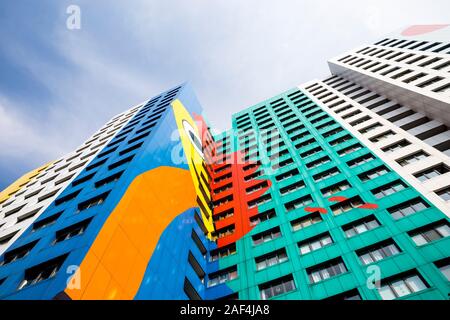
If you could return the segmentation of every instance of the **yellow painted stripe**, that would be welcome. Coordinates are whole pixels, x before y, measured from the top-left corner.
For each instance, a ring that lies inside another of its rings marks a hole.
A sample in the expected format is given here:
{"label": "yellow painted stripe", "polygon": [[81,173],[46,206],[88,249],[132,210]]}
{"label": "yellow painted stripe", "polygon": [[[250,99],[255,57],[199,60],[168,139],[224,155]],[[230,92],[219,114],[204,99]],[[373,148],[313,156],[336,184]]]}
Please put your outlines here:
{"label": "yellow painted stripe", "polygon": [[18,192],[29,182],[41,172],[50,166],[53,162],[51,162],[47,164],[29,172],[25,174],[1,192],[0,193],[0,204],[5,202],[13,195]]}

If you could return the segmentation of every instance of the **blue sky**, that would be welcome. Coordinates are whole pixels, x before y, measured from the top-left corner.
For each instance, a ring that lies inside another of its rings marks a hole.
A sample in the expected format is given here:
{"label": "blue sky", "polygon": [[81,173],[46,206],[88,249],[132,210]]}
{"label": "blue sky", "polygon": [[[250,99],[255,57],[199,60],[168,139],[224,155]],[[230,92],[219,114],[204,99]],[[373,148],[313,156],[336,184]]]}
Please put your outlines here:
{"label": "blue sky", "polygon": [[[186,81],[191,83],[205,109],[205,115],[217,130],[229,128],[231,114],[306,81],[326,76],[328,71],[326,60],[353,47],[372,42],[387,33],[412,24],[448,23],[450,4],[448,0],[421,1],[411,0],[384,1],[328,0],[277,1],[257,0],[202,0],[131,0],[125,1],[5,0],[0,2],[0,190],[24,173],[60,156],[74,149],[114,115],[166,89]],[[66,29],[66,9],[71,3],[81,7],[81,30]]]}

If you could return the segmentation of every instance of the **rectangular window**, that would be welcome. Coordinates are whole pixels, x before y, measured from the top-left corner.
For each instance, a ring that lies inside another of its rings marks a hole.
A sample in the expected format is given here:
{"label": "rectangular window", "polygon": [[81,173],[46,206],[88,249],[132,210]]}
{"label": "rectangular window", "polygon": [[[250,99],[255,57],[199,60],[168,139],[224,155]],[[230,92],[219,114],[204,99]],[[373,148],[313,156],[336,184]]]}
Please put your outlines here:
{"label": "rectangular window", "polygon": [[394,133],[392,130],[388,130],[390,131],[385,132],[374,137],[370,138],[370,141],[374,143],[377,143],[390,137],[395,135],[395,131]]}
{"label": "rectangular window", "polygon": [[431,179],[436,177],[447,173],[450,172],[450,170],[447,165],[446,165],[442,163],[438,165],[421,172],[414,175],[419,181],[424,182]]}
{"label": "rectangular window", "polygon": [[66,259],[68,254],[61,256],[45,262],[25,270],[25,274],[24,278],[18,287],[18,291],[24,288],[54,277],[57,273]]}
{"label": "rectangular window", "polygon": [[345,213],[352,210],[352,209],[357,208],[363,204],[361,197],[357,196],[352,198],[336,204],[330,207],[334,215],[339,215],[343,213]]}
{"label": "rectangular window", "polygon": [[194,256],[191,251],[189,251],[188,260],[188,262],[191,267],[194,271],[202,283],[204,283],[205,273],[201,266],[197,260]]}
{"label": "rectangular window", "polygon": [[195,230],[192,230],[191,233],[191,238],[194,242],[198,249],[205,258],[206,256],[207,250],[202,242],[200,238]]}
{"label": "rectangular window", "polygon": [[222,212],[218,212],[213,215],[213,219],[215,222],[224,220],[226,219],[234,216],[234,208],[230,208]]}
{"label": "rectangular window", "polygon": [[322,151],[322,148],[320,147],[316,147],[312,149],[301,154],[300,153],[300,157],[305,158],[309,157],[313,155]]}
{"label": "rectangular window", "polygon": [[319,182],[327,179],[337,175],[341,173],[338,168],[333,168],[326,171],[313,176],[313,177],[316,182]]}
{"label": "rectangular window", "polygon": [[417,246],[422,246],[435,241],[448,237],[450,234],[450,227],[448,222],[444,221],[443,222],[439,222],[410,232],[409,234]]}
{"label": "rectangular window", "polygon": [[250,217],[250,224],[251,226],[255,226],[261,223],[262,222],[267,221],[275,217],[276,217],[276,213],[274,209],[270,209],[270,210],[260,213],[254,216]]}
{"label": "rectangular window", "polygon": [[269,242],[278,238],[282,235],[279,227],[276,227],[260,233],[253,236],[252,237],[253,245],[258,245],[264,243]]}
{"label": "rectangular window", "polygon": [[355,251],[363,265],[368,265],[379,261],[398,254],[402,252],[400,249],[391,238],[389,240],[381,242],[366,248]]}
{"label": "rectangular window", "polygon": [[448,281],[450,281],[450,258],[446,258],[446,259],[436,262],[435,263],[436,267],[439,268],[439,269],[443,275],[447,280]]}
{"label": "rectangular window", "polygon": [[288,212],[301,208],[310,204],[313,203],[313,200],[311,196],[309,195],[302,197],[295,200],[287,203],[284,205],[287,211]]}
{"label": "rectangular window", "polygon": [[347,165],[351,168],[354,168],[369,162],[375,159],[375,157],[371,154],[367,154],[362,156],[348,162],[347,161]]}
{"label": "rectangular window", "polygon": [[234,234],[235,230],[235,225],[233,224],[222,228],[218,230],[217,231],[217,237],[220,239],[231,235]]}
{"label": "rectangular window", "polygon": [[405,140],[401,140],[401,141],[394,144],[388,146],[382,149],[383,152],[388,152],[388,153],[396,151],[410,145],[411,144],[409,141]]}
{"label": "rectangular window", "polygon": [[316,140],[313,138],[310,139],[296,145],[296,149],[299,149],[304,148],[312,144],[316,143]]}
{"label": "rectangular window", "polygon": [[290,194],[304,188],[305,187],[305,183],[302,181],[298,181],[300,182],[297,182],[288,186],[284,187],[280,189],[280,193],[281,195],[285,195]]}
{"label": "rectangular window", "polygon": [[267,300],[274,297],[287,293],[297,290],[296,289],[292,274],[260,285],[259,284],[260,296],[262,300]]}
{"label": "rectangular window", "polygon": [[117,146],[101,153],[96,157],[98,158],[102,158],[116,151],[118,147]]}
{"label": "rectangular window", "polygon": [[429,80],[417,85],[417,87],[424,88],[441,81],[441,80],[445,80],[443,79],[445,78],[438,76],[436,77],[435,77]]}
{"label": "rectangular window", "polygon": [[78,205],[78,211],[82,211],[86,210],[95,206],[101,205],[106,199],[109,194],[109,191],[107,192],[92,198],[83,202]]}
{"label": "rectangular window", "polygon": [[306,240],[302,241],[298,243],[298,246],[302,255],[312,252],[327,246],[333,244],[333,240],[330,235],[327,231],[327,233],[322,234]]}
{"label": "rectangular window", "polygon": [[217,208],[221,206],[225,205],[233,201],[233,195],[231,195],[215,200],[213,203],[214,208]]}
{"label": "rectangular window", "polygon": [[237,266],[232,266],[232,267],[209,274],[208,279],[209,277],[208,286],[209,287],[213,287],[233,280],[237,278],[238,274],[237,270]]}
{"label": "rectangular window", "polygon": [[111,170],[112,170],[121,166],[132,161],[134,157],[134,155],[131,155],[108,166],[108,169]]}
{"label": "rectangular window", "polygon": [[378,291],[380,295],[383,300],[393,300],[398,298],[403,297],[416,292],[419,292],[428,288],[428,285],[422,277],[416,271],[409,273],[395,276],[383,281]]}
{"label": "rectangular window", "polygon": [[184,284],[183,288],[185,293],[189,300],[202,300],[200,296],[193,286],[189,280],[185,277]]}
{"label": "rectangular window", "polygon": [[96,182],[95,184],[95,188],[99,188],[106,185],[113,183],[119,180],[124,171],[120,171],[122,172],[119,172],[110,176]]}
{"label": "rectangular window", "polygon": [[323,134],[324,138],[327,138],[332,136],[343,131],[344,129],[341,127],[337,127],[339,128],[334,129]]}
{"label": "rectangular window", "polygon": [[306,270],[310,281],[312,284],[320,282],[347,272],[347,269],[341,257],[336,259],[331,260],[316,266],[309,268]]}
{"label": "rectangular window", "polygon": [[420,198],[416,198],[387,209],[388,211],[395,220],[401,219],[402,218],[427,209],[430,206],[425,201]]}
{"label": "rectangular window", "polygon": [[32,242],[18,248],[5,252],[3,256],[3,261],[0,262],[0,266],[12,263],[25,257],[29,254],[36,244],[37,244],[38,240]]}
{"label": "rectangular window", "polygon": [[322,189],[321,191],[324,196],[324,197],[328,197],[340,192],[344,191],[351,188],[351,186],[349,182],[345,180],[326,188]]}
{"label": "rectangular window", "polygon": [[56,244],[72,238],[83,234],[90,223],[92,219],[93,218],[90,218],[85,220],[58,231],[56,232],[56,236],[54,241],[53,244]]}
{"label": "rectangular window", "polygon": [[124,155],[140,148],[143,144],[143,142],[139,142],[141,143],[138,143],[123,150],[119,152],[119,156],[123,156]]}
{"label": "rectangular window", "polygon": [[78,190],[76,191],[71,193],[64,196],[60,197],[59,198],[55,200],[55,205],[58,206],[64,203],[66,203],[76,198],[81,191],[82,190]]}
{"label": "rectangular window", "polygon": [[348,134],[344,136],[334,140],[329,143],[332,146],[336,146],[352,139],[352,136]]}
{"label": "rectangular window", "polygon": [[232,244],[216,249],[210,251],[210,254],[209,261],[212,262],[219,260],[219,259],[227,257],[232,255],[236,253],[236,245],[237,244],[233,243]]}
{"label": "rectangular window", "polygon": [[102,165],[105,164],[108,159],[104,159],[100,161],[98,161],[95,163],[90,165],[85,168],[86,171],[89,171]]}
{"label": "rectangular window", "polygon": [[266,194],[266,195],[260,197],[256,199],[249,202],[248,203],[248,208],[250,209],[255,208],[264,204],[269,203],[272,199],[271,195],[270,194]]}
{"label": "rectangular window", "polygon": [[317,212],[295,220],[291,222],[291,225],[294,232],[308,227],[315,224],[322,222],[323,220],[320,214],[320,213]]}
{"label": "rectangular window", "polygon": [[278,250],[264,255],[259,257],[255,258],[256,268],[257,271],[263,270],[270,267],[275,265],[280,264],[288,260],[288,257],[285,248]]}
{"label": "rectangular window", "polygon": [[444,201],[450,201],[450,187],[446,187],[446,188],[437,192],[437,195],[441,197]]}
{"label": "rectangular window", "polygon": [[363,148],[364,147],[360,144],[358,143],[346,148],[339,151],[338,150],[338,155],[342,157],[346,155],[350,154],[359,150]]}
{"label": "rectangular window", "polygon": [[374,215],[372,215],[367,217],[353,222],[342,227],[345,233],[347,238],[350,238],[374,229],[378,228],[380,225],[379,221],[378,221]]}
{"label": "rectangular window", "polygon": [[418,151],[420,152],[417,152],[408,156],[398,160],[396,161],[402,166],[406,166],[413,163],[417,162],[430,156],[429,154],[423,151]]}
{"label": "rectangular window", "polygon": [[331,161],[331,159],[327,156],[325,156],[321,158],[312,162],[306,164],[307,168],[310,169],[316,168],[324,164],[330,163]]}
{"label": "rectangular window", "polygon": [[403,190],[407,188],[407,186],[404,182],[400,180],[395,181],[387,184],[378,188],[371,190],[371,191],[377,199],[381,199],[387,196],[394,194]]}
{"label": "rectangular window", "polygon": [[276,180],[279,182],[286,180],[294,176],[299,174],[299,173],[298,169],[294,169],[282,174],[281,174],[276,177]]}
{"label": "rectangular window", "polygon": [[46,218],[36,221],[33,225],[32,230],[33,232],[44,228],[51,225],[55,223],[60,216],[62,215],[63,211],[56,213]]}
{"label": "rectangular window", "polygon": [[370,132],[380,127],[382,127],[382,124],[378,122],[374,124],[360,130],[358,131],[362,134],[365,134]]}
{"label": "rectangular window", "polygon": [[366,172],[358,175],[359,179],[363,182],[364,182],[375,179],[376,178],[384,175],[388,173],[389,171],[389,169],[383,165],[376,168]]}
{"label": "rectangular window", "polygon": [[363,123],[368,121],[372,119],[370,116],[365,116],[363,117],[358,119],[350,123],[351,126],[356,126]]}

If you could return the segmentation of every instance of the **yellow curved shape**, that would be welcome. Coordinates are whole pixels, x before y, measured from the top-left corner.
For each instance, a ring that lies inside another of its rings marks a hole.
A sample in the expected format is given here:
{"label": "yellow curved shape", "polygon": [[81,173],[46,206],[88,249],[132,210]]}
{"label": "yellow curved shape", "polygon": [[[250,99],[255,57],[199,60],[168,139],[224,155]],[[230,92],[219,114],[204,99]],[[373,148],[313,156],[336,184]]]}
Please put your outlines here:
{"label": "yellow curved shape", "polygon": [[173,109],[180,137],[191,174],[195,190],[200,202],[199,206],[203,222],[208,232],[208,236],[211,240],[211,233],[214,232],[214,226],[212,216],[212,210],[209,206],[211,195],[209,191],[209,186],[208,175],[205,168],[205,162],[202,156],[195,149],[188,136],[188,133],[184,130],[183,121],[187,121],[197,132],[197,136],[200,136],[198,126],[180,100],[176,99],[171,104]]}
{"label": "yellow curved shape", "polygon": [[1,192],[0,193],[0,204],[5,202],[13,195],[19,191],[29,182],[41,172],[51,165],[53,163],[51,162],[47,164],[31,171],[25,174],[10,185]]}
{"label": "yellow curved shape", "polygon": [[66,288],[65,292],[71,299],[94,300],[118,299],[125,300],[132,300],[138,291],[146,270],[149,261],[162,233],[171,222],[180,214],[191,208],[196,207],[196,193],[188,170],[171,167],[160,167],[144,173],[135,178],[116,207],[107,219],[81,264],[75,276],[80,280],[81,288],[77,289]]}

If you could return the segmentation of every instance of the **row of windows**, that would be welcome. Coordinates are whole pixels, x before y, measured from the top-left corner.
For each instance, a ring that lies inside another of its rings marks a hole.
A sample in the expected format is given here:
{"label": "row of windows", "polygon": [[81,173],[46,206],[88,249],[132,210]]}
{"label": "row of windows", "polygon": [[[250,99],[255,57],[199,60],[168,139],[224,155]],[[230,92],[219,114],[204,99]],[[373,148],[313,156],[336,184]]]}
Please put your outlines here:
{"label": "row of windows", "polygon": [[[429,288],[429,284],[425,280],[416,270],[412,270],[386,278],[382,280],[381,285],[377,290],[380,296],[383,300],[391,300],[403,297],[413,293],[419,292]],[[349,272],[342,258],[337,258],[306,269],[310,283],[314,284]],[[292,274],[258,285],[261,300],[265,300],[288,293],[295,291],[296,287]],[[377,244],[378,247],[371,248],[369,253],[361,254],[360,259],[363,261],[378,261],[384,257],[392,256],[400,253],[398,248],[393,241]],[[254,259],[258,270],[287,261],[288,257],[284,248],[275,251],[262,257]],[[208,286],[211,287],[234,280],[238,277],[238,271],[236,265],[210,275]],[[355,288],[347,293],[340,294],[339,297],[330,297],[333,299],[360,300],[361,297]],[[448,280],[450,267],[449,261],[444,260],[434,263]]]}
{"label": "row of windows", "polygon": [[446,43],[436,42],[431,43],[427,41],[405,40],[392,39],[388,38],[375,43],[375,45],[380,46],[393,47],[412,50],[430,51],[436,53],[450,53],[450,43]]}
{"label": "row of windows", "polygon": [[[413,174],[419,181],[425,181],[448,172],[448,166],[442,163]],[[355,88],[354,90],[363,91],[363,88],[355,85],[348,81],[335,76],[328,79],[323,82],[346,94],[349,94],[344,90],[351,88]],[[429,157],[429,154],[422,150],[419,150],[396,160],[400,165],[405,166],[416,162],[422,159]],[[410,141],[403,139],[380,149],[384,152],[390,153],[411,145]],[[389,130],[370,139],[373,142],[379,142],[396,134],[391,130]],[[366,127],[360,130],[363,135],[383,126],[379,122]],[[450,187],[450,186],[445,187],[435,191],[443,200],[448,201],[447,191]],[[437,131],[433,129],[429,134],[422,136],[418,136],[418,138],[426,139],[430,138],[430,135],[437,135],[448,129],[444,126],[439,130]],[[351,123],[352,126],[358,125],[371,119],[371,116],[365,116]],[[389,102],[389,100],[382,100],[372,105],[367,107],[371,109],[375,107],[382,106]],[[307,89],[317,94],[318,89],[323,88],[319,84],[315,84]],[[434,147],[441,151],[448,149],[447,144],[442,144]],[[388,110],[395,110],[402,107],[397,105],[392,105]],[[380,98],[377,94],[376,96],[371,97],[371,99]],[[344,104],[345,103],[342,99],[342,103],[337,105]],[[336,107],[336,105],[328,107]],[[405,129],[409,128],[401,127]]]}

